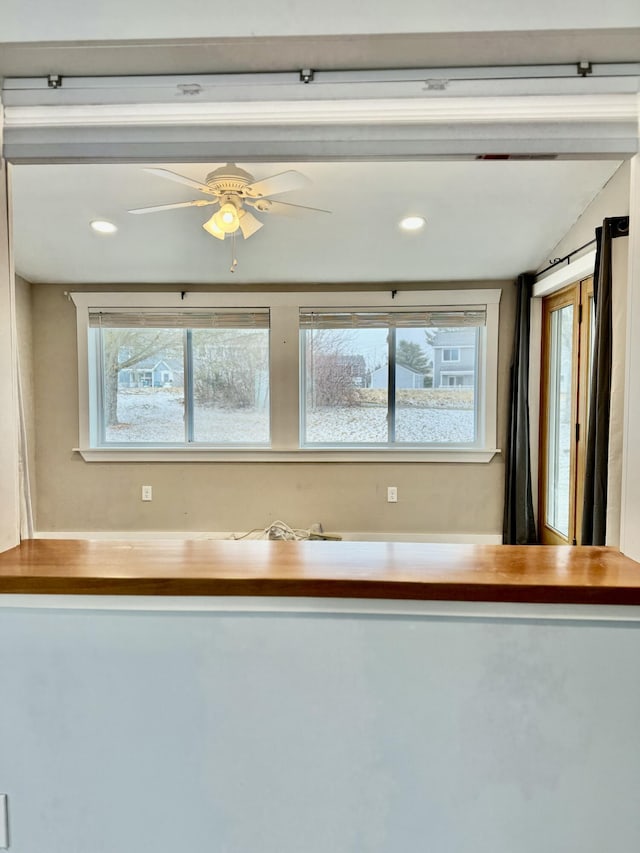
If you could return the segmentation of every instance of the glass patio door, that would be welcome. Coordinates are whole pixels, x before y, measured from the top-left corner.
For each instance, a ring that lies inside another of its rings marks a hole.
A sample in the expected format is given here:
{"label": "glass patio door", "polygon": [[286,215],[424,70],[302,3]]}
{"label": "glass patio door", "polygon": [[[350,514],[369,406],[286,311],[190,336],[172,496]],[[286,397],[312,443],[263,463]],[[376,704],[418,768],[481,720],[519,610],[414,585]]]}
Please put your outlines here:
{"label": "glass patio door", "polygon": [[580,538],[582,499],[584,476],[584,449],[586,437],[590,367],[591,334],[593,318],[592,279],[585,279],[543,300],[543,327],[539,512],[541,540],[544,544],[578,544]]}

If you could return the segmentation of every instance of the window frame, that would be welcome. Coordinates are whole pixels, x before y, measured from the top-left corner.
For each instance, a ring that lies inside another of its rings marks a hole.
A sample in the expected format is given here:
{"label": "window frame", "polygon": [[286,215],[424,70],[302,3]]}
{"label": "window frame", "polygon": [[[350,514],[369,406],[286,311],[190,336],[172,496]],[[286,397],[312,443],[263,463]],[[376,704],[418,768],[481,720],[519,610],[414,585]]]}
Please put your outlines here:
{"label": "window frame", "polygon": [[[202,310],[177,312],[171,309],[166,312],[169,320],[168,329],[179,332],[182,353],[180,359],[184,379],[183,386],[183,439],[151,442],[141,440],[117,441],[107,439],[107,427],[105,413],[104,332],[122,327],[112,324],[102,327],[99,323],[89,327],[89,348],[95,349],[94,364],[90,377],[90,426],[92,449],[101,450],[115,450],[136,448],[157,450],[174,449],[184,450],[201,447],[208,449],[215,447],[221,449],[263,449],[269,447],[269,441],[222,441],[218,444],[200,440],[195,437],[197,424],[195,414],[197,407],[193,384],[196,360],[194,355],[193,338],[194,333],[222,328],[234,328],[216,323],[209,328],[198,324],[173,326],[176,313],[185,318],[200,317]],[[126,368],[136,378],[138,386],[154,388],[154,374],[159,364],[166,364],[164,357],[158,357],[155,365],[150,368]],[[115,312],[135,316],[141,313],[139,308],[127,309],[120,307]],[[154,315],[155,322],[152,326],[142,323],[139,328],[164,328]],[[223,318],[226,312],[217,307],[212,312],[217,320]],[[269,332],[268,321],[266,325],[258,325],[256,330]],[[252,308],[239,312],[243,314],[255,313]],[[100,312],[103,317],[109,317],[109,309]],[[261,310],[260,315],[268,317],[268,312]],[[136,328],[127,324],[123,328]],[[162,376],[169,372],[162,370]]]}
{"label": "window frame", "polygon": [[[300,326],[300,375],[301,391],[300,420],[300,446],[304,449],[371,449],[380,450],[402,448],[426,451],[434,449],[460,450],[477,450],[482,444],[484,425],[479,423],[478,406],[474,405],[473,414],[474,441],[466,442],[443,441],[416,442],[397,440],[398,411],[402,409],[396,394],[397,362],[396,340],[398,332],[408,325],[407,321],[412,313],[405,308],[383,312],[377,307],[372,309],[361,308],[349,313],[344,308],[338,309],[337,325],[331,325],[332,314],[337,310],[332,308],[316,309],[310,313],[317,316],[321,329],[336,329],[371,328],[364,319],[368,315],[372,315],[375,328],[386,333],[387,360],[384,369],[387,380],[386,422],[388,435],[387,441],[349,442],[313,441],[307,438],[306,432],[308,411],[305,398],[308,378],[306,357],[307,347],[305,333],[313,333],[313,322]],[[479,372],[486,340],[486,323],[473,328],[477,332],[475,344],[466,348],[473,351],[474,370],[464,372],[473,377],[473,383],[466,388],[473,388],[475,399],[479,401]],[[459,313],[479,307],[486,316],[486,306],[459,305]],[[429,327],[416,318],[416,326],[411,328],[438,329],[436,325]],[[343,315],[352,313],[355,326],[344,320]],[[418,314],[440,313],[431,306],[428,312],[419,310]],[[401,320],[399,324],[391,319],[394,315]],[[383,313],[389,317],[388,325],[385,324]],[[449,383],[439,388],[451,387]],[[455,313],[449,306],[448,311]]]}
{"label": "window frame", "polygon": [[[500,289],[491,289],[360,291],[247,291],[239,292],[168,291],[160,292],[78,291],[68,294],[76,306],[77,324],[79,430],[79,443],[75,450],[87,461],[326,461],[489,462],[497,452],[497,374]],[[349,310],[384,308],[391,310],[438,308],[459,309],[473,306],[486,306],[486,327],[478,367],[478,442],[472,447],[391,447],[369,448],[303,447],[300,443],[300,351],[299,317],[302,310],[339,308]],[[99,447],[94,425],[97,421],[97,396],[95,386],[95,354],[89,347],[89,312],[100,310],[193,310],[205,309],[269,310],[271,318],[269,368],[270,375],[271,443],[270,447],[226,447],[213,445],[189,447]]]}

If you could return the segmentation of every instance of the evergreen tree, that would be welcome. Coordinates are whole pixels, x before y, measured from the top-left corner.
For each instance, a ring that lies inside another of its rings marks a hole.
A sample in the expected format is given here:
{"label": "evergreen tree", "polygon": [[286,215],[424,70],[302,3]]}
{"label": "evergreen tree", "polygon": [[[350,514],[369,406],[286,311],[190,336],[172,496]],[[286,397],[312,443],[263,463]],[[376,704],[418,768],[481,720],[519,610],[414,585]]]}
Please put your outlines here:
{"label": "evergreen tree", "polygon": [[405,340],[400,340],[397,345],[396,350],[396,363],[409,368],[419,373],[427,374],[430,365],[430,361],[425,352],[418,343]]}

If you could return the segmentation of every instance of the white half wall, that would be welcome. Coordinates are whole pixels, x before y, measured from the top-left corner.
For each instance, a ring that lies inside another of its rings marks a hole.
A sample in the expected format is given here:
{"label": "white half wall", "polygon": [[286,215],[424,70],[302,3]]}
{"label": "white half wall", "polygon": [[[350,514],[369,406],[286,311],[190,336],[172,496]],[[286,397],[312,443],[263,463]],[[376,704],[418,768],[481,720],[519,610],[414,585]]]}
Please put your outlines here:
{"label": "white half wall", "polygon": [[0,670],[3,676],[0,721],[0,792],[8,795],[11,847],[17,853],[224,851],[228,853],[397,853],[401,851],[446,851],[452,853],[570,851],[632,853],[640,848],[637,796],[640,761],[640,680],[634,677],[640,656],[640,624],[636,621],[563,621],[499,615],[473,619],[481,604],[462,616],[438,615],[370,613],[256,610],[248,609],[174,611],[171,604],[137,613],[129,601],[121,610],[5,607],[0,601]]}

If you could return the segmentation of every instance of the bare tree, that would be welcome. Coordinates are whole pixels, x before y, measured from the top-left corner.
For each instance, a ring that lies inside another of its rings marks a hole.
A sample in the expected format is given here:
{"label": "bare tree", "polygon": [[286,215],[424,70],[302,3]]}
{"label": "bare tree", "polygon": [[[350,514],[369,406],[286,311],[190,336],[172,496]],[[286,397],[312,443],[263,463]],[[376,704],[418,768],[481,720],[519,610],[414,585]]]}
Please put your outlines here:
{"label": "bare tree", "polygon": [[104,414],[106,427],[118,425],[117,403],[118,399],[118,378],[121,371],[134,367],[146,359],[157,355],[161,352],[165,355],[171,354],[180,355],[181,351],[180,345],[181,339],[180,333],[170,329],[112,328],[102,329]]}
{"label": "bare tree", "polygon": [[193,337],[194,365],[194,397],[200,404],[234,409],[255,407],[261,386],[265,381],[264,377],[268,372],[268,336],[261,330],[239,329],[194,330]]}
{"label": "bare tree", "polygon": [[358,405],[361,400],[357,389],[365,384],[367,370],[364,357],[351,351],[348,330],[324,329],[307,330],[305,337],[305,346],[307,381],[307,404],[312,407],[344,405]]}

